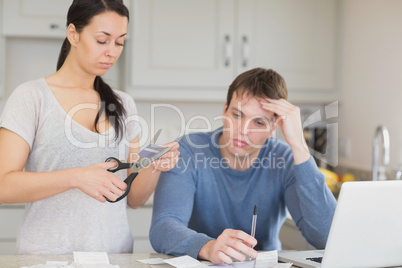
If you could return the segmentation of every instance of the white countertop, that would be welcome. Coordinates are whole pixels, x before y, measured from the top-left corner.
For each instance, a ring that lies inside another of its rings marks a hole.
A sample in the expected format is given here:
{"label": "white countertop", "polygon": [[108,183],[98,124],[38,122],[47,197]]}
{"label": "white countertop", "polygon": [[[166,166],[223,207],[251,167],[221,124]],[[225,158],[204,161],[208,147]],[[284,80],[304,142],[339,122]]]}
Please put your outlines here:
{"label": "white countertop", "polygon": [[[48,261],[64,261],[73,262],[73,255],[0,255],[0,268],[19,268],[25,266],[31,266],[39,264],[44,264]],[[143,259],[155,258],[159,258],[166,259],[174,257],[172,256],[163,254],[155,253],[137,253],[133,254],[108,254],[110,264],[115,265],[119,265],[120,268],[127,268],[131,267],[138,268],[150,268],[154,267],[163,268],[173,268],[168,264],[162,264],[154,265],[144,264],[137,261]]]}
{"label": "white countertop", "polygon": [[[0,255],[0,268],[19,268],[25,266],[31,266],[40,264],[44,264],[48,261],[64,261],[73,262],[73,255]],[[140,268],[150,268],[150,265],[141,263],[137,261],[141,259],[156,258],[172,258],[172,256],[161,254],[154,253],[148,254],[149,253],[143,254],[138,253],[136,254],[108,254],[110,264],[117,265],[121,268],[137,267]],[[162,264],[157,266],[161,268],[173,267],[167,264],[166,265]]]}

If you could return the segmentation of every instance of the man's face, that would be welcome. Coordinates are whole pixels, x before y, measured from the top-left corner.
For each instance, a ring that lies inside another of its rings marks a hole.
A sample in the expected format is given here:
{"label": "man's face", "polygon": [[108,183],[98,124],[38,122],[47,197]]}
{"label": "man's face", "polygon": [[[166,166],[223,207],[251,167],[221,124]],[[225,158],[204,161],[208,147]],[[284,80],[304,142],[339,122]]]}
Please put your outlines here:
{"label": "man's face", "polygon": [[237,96],[236,92],[233,96],[229,108],[225,103],[223,114],[223,132],[219,142],[221,149],[222,155],[232,157],[236,156],[241,158],[246,156],[253,157],[257,157],[261,147],[273,134],[276,128],[273,124],[274,114],[263,109],[260,103],[260,99],[246,94]]}

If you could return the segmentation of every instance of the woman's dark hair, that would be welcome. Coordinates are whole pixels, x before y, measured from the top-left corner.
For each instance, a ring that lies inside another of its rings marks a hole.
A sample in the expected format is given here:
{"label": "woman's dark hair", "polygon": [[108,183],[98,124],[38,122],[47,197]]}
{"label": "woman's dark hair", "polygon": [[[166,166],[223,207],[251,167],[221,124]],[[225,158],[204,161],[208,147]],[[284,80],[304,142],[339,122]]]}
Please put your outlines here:
{"label": "woman's dark hair", "polygon": [[227,98],[227,107],[229,107],[233,96],[236,91],[237,95],[249,94],[254,97],[276,99],[287,99],[288,94],[285,80],[278,73],[271,69],[255,68],[238,75],[235,79],[230,86],[228,91]]}
{"label": "woman's dark hair", "polygon": [[[122,0],[74,0],[68,11],[67,18],[67,27],[71,24],[73,24],[79,33],[90,23],[92,18],[95,16],[105,12],[114,12],[129,19],[129,12],[126,6],[124,5]],[[111,88],[100,76],[96,76],[94,83],[94,88],[100,96],[102,105],[99,110],[94,123],[95,125],[95,130],[99,133],[97,125],[102,113],[105,112],[108,119],[116,131],[116,140],[121,136],[123,125],[122,118],[125,114],[125,110],[119,97]],[[71,47],[69,40],[66,37],[61,48],[57,64],[57,70],[59,70],[63,65]]]}

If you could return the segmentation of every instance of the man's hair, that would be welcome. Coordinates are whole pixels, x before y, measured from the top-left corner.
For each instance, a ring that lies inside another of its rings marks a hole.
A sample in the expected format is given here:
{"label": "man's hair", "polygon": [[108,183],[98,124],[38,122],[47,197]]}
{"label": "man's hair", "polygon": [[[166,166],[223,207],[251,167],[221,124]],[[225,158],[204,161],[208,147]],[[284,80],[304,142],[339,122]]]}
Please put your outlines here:
{"label": "man's hair", "polygon": [[287,99],[288,94],[285,80],[278,73],[271,69],[255,68],[238,75],[229,87],[227,98],[227,107],[229,107],[233,96],[236,91],[238,97],[245,94],[254,97],[262,98],[279,99]]}

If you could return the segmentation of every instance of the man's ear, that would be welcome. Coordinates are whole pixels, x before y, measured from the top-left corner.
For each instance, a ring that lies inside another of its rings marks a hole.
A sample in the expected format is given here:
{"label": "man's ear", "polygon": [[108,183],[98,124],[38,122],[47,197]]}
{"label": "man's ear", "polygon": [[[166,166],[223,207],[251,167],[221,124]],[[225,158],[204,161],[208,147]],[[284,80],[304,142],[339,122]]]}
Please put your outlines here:
{"label": "man's ear", "polygon": [[223,112],[224,115],[227,111],[228,107],[227,103],[226,102],[224,105]]}
{"label": "man's ear", "polygon": [[222,117],[222,121],[224,125],[225,123],[225,122],[227,119],[226,115],[227,109],[228,108],[227,103],[225,103],[223,108]]}
{"label": "man's ear", "polygon": [[272,128],[271,131],[273,135],[276,131],[278,127],[278,124],[275,123]]}
{"label": "man's ear", "polygon": [[271,124],[271,130],[269,131],[270,133],[270,137],[274,137],[276,134],[277,128],[278,130],[279,125],[277,120],[273,120]]}
{"label": "man's ear", "polygon": [[70,23],[67,28],[67,37],[71,45],[72,46],[76,46],[79,40],[79,35],[76,29],[74,24]]}

